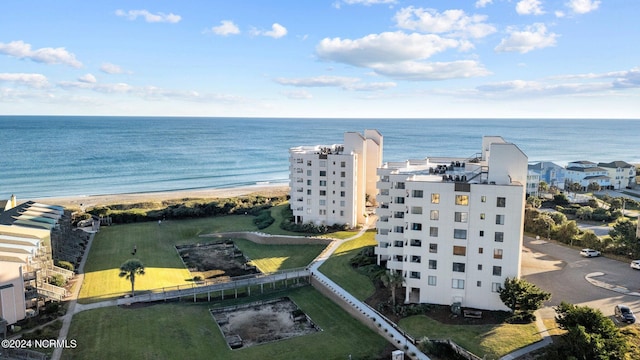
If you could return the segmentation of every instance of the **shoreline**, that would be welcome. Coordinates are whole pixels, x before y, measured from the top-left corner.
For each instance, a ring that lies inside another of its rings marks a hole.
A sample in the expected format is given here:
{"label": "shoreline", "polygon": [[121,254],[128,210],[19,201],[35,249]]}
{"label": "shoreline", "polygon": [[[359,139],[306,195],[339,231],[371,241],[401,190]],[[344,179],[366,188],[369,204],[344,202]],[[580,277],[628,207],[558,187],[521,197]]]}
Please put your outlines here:
{"label": "shoreline", "polygon": [[31,200],[39,203],[62,206],[66,208],[80,207],[89,208],[100,206],[115,204],[128,204],[142,202],[175,200],[178,199],[203,199],[226,198],[258,194],[265,196],[277,196],[289,194],[289,184],[256,184],[243,186],[224,188],[192,189],[193,190],[176,190],[152,192],[112,194],[67,196],[26,199],[18,199],[18,203]]}

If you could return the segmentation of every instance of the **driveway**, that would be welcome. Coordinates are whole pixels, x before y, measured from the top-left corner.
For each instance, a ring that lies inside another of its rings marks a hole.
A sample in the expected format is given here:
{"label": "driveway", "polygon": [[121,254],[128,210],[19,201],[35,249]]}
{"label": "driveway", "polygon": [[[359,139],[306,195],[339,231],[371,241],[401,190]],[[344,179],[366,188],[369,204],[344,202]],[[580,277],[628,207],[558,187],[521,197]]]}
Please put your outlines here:
{"label": "driveway", "polygon": [[626,288],[633,292],[640,291],[640,271],[631,269],[628,263],[621,262],[603,257],[587,258],[580,256],[578,250],[556,244],[548,241],[525,237],[522,261],[522,276],[528,281],[551,293],[553,297],[544,305],[550,307],[557,306],[563,301],[582,306],[588,306],[599,309],[607,316],[612,316],[614,306],[619,303],[624,303],[630,306],[634,312],[640,313],[640,296],[629,295],[620,293],[607,288],[596,286],[585,279],[587,275],[595,273],[604,273],[594,278],[607,284]]}

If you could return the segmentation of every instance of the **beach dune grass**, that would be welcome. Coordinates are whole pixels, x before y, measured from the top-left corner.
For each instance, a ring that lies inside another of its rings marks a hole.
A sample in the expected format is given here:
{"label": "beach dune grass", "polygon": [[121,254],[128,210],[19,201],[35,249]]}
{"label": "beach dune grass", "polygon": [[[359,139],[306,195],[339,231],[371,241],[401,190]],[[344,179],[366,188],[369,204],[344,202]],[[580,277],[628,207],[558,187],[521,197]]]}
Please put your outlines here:
{"label": "beach dune grass", "polygon": [[[141,260],[145,267],[146,274],[136,277],[135,290],[139,292],[166,287],[192,284],[192,275],[185,267],[175,248],[175,244],[192,244],[209,242],[213,240],[199,236],[207,233],[234,231],[256,231],[252,221],[253,216],[235,215],[229,216],[173,221],[138,223],[103,227],[95,237],[84,270],[85,276],[79,297],[79,302],[94,302],[122,296],[130,292],[130,283],[118,276],[120,264],[133,257]],[[306,266],[324,249],[324,245],[303,246],[299,245],[259,245],[246,240],[239,239],[236,243],[262,272],[271,272],[286,269]],[[134,245],[137,250],[133,256]]]}
{"label": "beach dune grass", "polygon": [[[62,359],[115,359],[119,358],[136,359],[249,359],[343,359],[350,354],[355,358],[377,358],[386,346],[385,340],[353,318],[338,306],[309,286],[271,295],[270,297],[289,296],[323,331],[313,334],[236,350],[229,349],[219,329],[209,312],[209,308],[214,307],[211,303],[169,303],[137,308],[115,307],[85,311],[75,315],[67,338],[77,340],[76,349],[64,349]],[[223,306],[232,305],[234,300],[217,304]],[[259,298],[243,299],[243,301],[254,301]]]}

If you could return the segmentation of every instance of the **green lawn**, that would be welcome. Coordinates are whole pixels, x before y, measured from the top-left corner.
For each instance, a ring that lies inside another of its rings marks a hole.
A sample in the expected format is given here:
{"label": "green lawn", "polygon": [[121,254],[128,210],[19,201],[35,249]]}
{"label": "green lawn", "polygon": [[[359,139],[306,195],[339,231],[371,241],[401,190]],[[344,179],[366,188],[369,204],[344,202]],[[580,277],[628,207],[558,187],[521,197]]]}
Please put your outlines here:
{"label": "green lawn", "polygon": [[341,245],[323,265],[318,269],[324,274],[350,293],[359,300],[364,300],[374,293],[375,289],[370,279],[354,270],[349,263],[352,257],[356,255],[362,248],[376,244],[375,237],[376,229],[367,231],[363,236],[356,239],[348,241]]}
{"label": "green lawn", "polygon": [[534,323],[523,325],[502,324],[492,325],[451,325],[443,324],[424,315],[418,315],[405,318],[399,322],[399,326],[415,338],[427,337],[433,339],[451,339],[461,346],[482,358],[491,359],[496,359],[520,348],[542,339]]}
{"label": "green lawn", "polygon": [[[94,238],[85,268],[85,278],[79,296],[79,302],[93,302],[121,296],[130,291],[130,282],[118,276],[120,265],[132,256],[133,246],[137,247],[136,257],[142,261],[145,266],[145,275],[136,277],[135,291],[142,291],[191,283],[192,276],[184,266],[174,247],[177,244],[188,244],[209,242],[213,239],[199,238],[200,235],[216,232],[237,231],[256,231],[252,216],[237,215],[211,218],[165,221],[160,225],[154,222],[139,223],[102,227],[99,233]],[[323,245],[302,246],[296,245],[260,245],[244,240],[240,240],[236,243],[263,272],[270,272],[290,268],[303,267],[307,265],[324,249]]]}
{"label": "green lawn", "polygon": [[331,301],[308,286],[288,291],[271,297],[288,296],[324,331],[313,334],[238,350],[229,350],[219,329],[208,311],[212,304],[194,303],[170,303],[130,309],[115,307],[86,311],[75,315],[67,338],[77,340],[77,349],[64,350],[62,358],[67,359],[223,359],[330,359],[347,359],[350,353],[354,359],[375,358],[383,351],[386,341],[356,320]]}

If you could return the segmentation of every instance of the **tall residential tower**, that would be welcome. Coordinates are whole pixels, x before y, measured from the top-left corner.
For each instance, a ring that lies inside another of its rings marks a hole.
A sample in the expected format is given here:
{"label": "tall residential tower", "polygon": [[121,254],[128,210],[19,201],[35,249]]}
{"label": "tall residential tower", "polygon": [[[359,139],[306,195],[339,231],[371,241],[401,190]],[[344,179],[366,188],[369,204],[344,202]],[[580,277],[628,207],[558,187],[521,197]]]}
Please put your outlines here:
{"label": "tall residential tower", "polygon": [[296,223],[312,223],[316,225],[324,225],[345,224],[351,227],[365,222],[366,201],[369,197],[373,203],[375,197],[377,177],[376,170],[382,165],[383,136],[376,130],[365,130],[364,135],[356,132],[345,132],[343,144],[304,146],[290,148],[290,203]]}
{"label": "tall residential tower", "polygon": [[427,303],[448,305],[459,303],[464,307],[491,310],[507,310],[497,292],[507,277],[520,277],[520,272],[526,183],[527,179],[527,156],[515,145],[497,136],[484,136],[480,153],[464,158],[431,158],[384,164],[378,171],[377,244],[376,251],[378,263],[405,276],[405,303]]}

